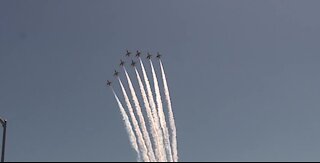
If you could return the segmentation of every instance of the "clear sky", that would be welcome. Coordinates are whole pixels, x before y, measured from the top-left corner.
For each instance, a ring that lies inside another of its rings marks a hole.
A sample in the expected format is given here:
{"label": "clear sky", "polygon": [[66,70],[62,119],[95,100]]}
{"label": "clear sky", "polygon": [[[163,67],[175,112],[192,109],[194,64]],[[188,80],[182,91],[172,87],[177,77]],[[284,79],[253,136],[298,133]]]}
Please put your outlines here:
{"label": "clear sky", "polygon": [[[115,100],[110,90],[105,87],[105,80],[113,79],[112,74],[126,49],[154,53],[158,51],[162,53],[169,84],[178,132],[178,146],[181,161],[320,161],[320,77],[319,73],[320,65],[320,30],[319,11],[320,1],[284,1],[230,0],[226,1],[182,0],[171,1],[167,0],[158,1],[140,0],[133,1],[71,0],[66,1],[28,0],[0,0],[0,116],[8,119],[7,161],[136,161],[136,156],[131,147]],[[119,85],[115,85],[116,92],[120,95]]]}

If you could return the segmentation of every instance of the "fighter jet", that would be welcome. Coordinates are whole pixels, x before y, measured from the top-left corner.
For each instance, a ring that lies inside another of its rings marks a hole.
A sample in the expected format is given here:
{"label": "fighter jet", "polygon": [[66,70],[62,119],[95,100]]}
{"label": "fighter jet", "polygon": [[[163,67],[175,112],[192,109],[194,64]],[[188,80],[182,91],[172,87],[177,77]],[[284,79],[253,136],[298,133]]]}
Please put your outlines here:
{"label": "fighter jet", "polygon": [[130,51],[126,50],[126,56],[129,57],[131,53]]}
{"label": "fighter jet", "polygon": [[138,49],[136,52],[136,57],[140,57],[141,53]]}
{"label": "fighter jet", "polygon": [[156,57],[159,59],[160,59],[162,55],[158,52]]}
{"label": "fighter jet", "polygon": [[152,56],[149,52],[146,58],[150,60]]}
{"label": "fighter jet", "polygon": [[132,60],[131,66],[134,67],[135,67],[136,64],[137,63]]}
{"label": "fighter jet", "polygon": [[119,75],[119,72],[115,70],[113,75],[116,77],[120,76]]}
{"label": "fighter jet", "polygon": [[110,86],[111,86],[111,84],[112,82],[108,80],[107,81],[107,85]]}
{"label": "fighter jet", "polygon": [[125,62],[122,60],[120,60],[120,64],[118,65],[123,66],[124,66]]}

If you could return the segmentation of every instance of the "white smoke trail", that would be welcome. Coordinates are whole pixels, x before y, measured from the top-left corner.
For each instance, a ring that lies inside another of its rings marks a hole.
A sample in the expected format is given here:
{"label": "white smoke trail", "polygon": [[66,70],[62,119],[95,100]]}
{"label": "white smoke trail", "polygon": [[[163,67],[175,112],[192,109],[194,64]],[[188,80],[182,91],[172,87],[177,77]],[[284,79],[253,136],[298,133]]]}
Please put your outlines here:
{"label": "white smoke trail", "polygon": [[137,140],[133,130],[128,116],[124,109],[122,104],[121,103],[112,87],[111,88],[114,95],[114,97],[115,97],[119,107],[121,115],[122,115],[126,130],[129,136],[129,139],[131,143],[132,147],[136,152],[138,156],[138,160],[140,160],[140,152],[137,144]]}
{"label": "white smoke trail", "polygon": [[[157,111],[155,104],[155,102],[153,98],[153,95],[151,89],[150,83],[142,61],[140,57],[139,59],[141,66],[146,86],[148,97],[150,106],[151,106],[153,117],[154,118],[155,126],[158,132],[160,149],[164,155],[166,153],[163,144],[163,137],[160,123]],[[166,162],[167,162],[167,160],[166,156],[164,156],[161,161]]]}
{"label": "white smoke trail", "polygon": [[176,129],[175,123],[174,116],[172,109],[171,101],[169,91],[163,66],[161,61],[160,59],[160,64],[162,75],[162,76],[164,87],[165,98],[167,103],[168,109],[169,121],[171,130],[172,138],[171,142],[173,151],[173,156],[174,162],[178,162],[178,152],[177,148]]}
{"label": "white smoke trail", "polygon": [[133,109],[127,94],[123,85],[119,77],[118,78],[119,82],[126,102],[133,125],[135,131],[138,138],[138,144],[140,148],[140,151],[142,155],[143,160],[146,162],[150,162],[150,158],[148,156],[148,151],[144,140],[138,123],[135,117]]}
{"label": "white smoke trail", "polygon": [[138,81],[139,85],[143,100],[146,109],[148,120],[149,120],[151,135],[152,135],[155,146],[155,151],[157,159],[157,161],[162,161],[162,160],[164,156],[161,150],[162,147],[159,145],[163,143],[161,143],[158,136],[158,132],[155,125],[154,119],[152,115],[152,113],[149,102],[147,98],[147,97],[144,86],[140,77],[140,75],[136,67],[134,67]]}
{"label": "white smoke trail", "polygon": [[169,133],[166,122],[165,115],[163,111],[163,109],[161,97],[160,91],[157,79],[156,73],[153,66],[152,62],[150,59],[150,63],[152,71],[153,78],[155,91],[156,96],[156,100],[158,108],[158,113],[160,121],[160,123],[163,133],[164,137],[164,141],[167,154],[170,163],[171,162],[173,161],[171,150],[170,140]]}
{"label": "white smoke trail", "polygon": [[141,128],[144,139],[145,140],[148,151],[148,154],[151,161],[156,161],[154,153],[152,146],[152,145],[146,125],[143,114],[141,110],[140,104],[136,95],[135,90],[132,83],[130,78],[124,66],[123,67],[124,71],[127,78],[128,83],[131,93],[136,110],[136,112],[138,116],[140,123]]}

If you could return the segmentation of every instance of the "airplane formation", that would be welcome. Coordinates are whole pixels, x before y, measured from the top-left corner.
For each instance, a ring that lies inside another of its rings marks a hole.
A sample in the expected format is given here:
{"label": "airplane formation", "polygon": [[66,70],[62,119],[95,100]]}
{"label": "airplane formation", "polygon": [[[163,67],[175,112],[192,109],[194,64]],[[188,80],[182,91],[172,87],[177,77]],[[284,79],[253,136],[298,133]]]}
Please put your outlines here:
{"label": "airplane formation", "polygon": [[[114,85],[111,79],[105,81],[105,86],[111,89],[119,106],[120,112],[125,123],[126,128],[132,148],[138,153],[138,161],[155,162],[155,161],[164,162],[178,162],[178,156],[175,124],[167,82],[161,59],[162,55],[158,52],[154,54],[149,53],[143,53],[139,50],[135,51],[130,51],[126,49],[123,53],[119,63],[115,65],[120,67],[114,69],[113,75],[119,82],[123,95],[123,99],[119,99],[113,87]],[[130,66],[134,69],[139,86],[144,105],[145,113],[141,110],[143,105],[140,105],[137,93],[131,80],[129,74],[125,68]],[[163,90],[159,83],[156,74],[160,72],[153,68],[153,59],[158,60],[161,71]],[[131,94],[130,98],[127,94],[128,89],[124,88],[119,70],[122,68],[125,75]],[[147,73],[145,70],[142,59],[149,61],[149,63],[152,73],[152,79],[149,81]],[[166,100],[167,108],[166,106],[168,118],[164,112],[162,99]],[[124,100],[127,107],[126,109],[120,100]],[[138,70],[143,72],[143,78],[142,80]],[[163,91],[165,98],[161,98],[161,91]],[[150,84],[155,87],[153,92]],[[136,66],[139,66],[140,70]]]}
{"label": "airplane formation", "polygon": [[[140,58],[142,54],[141,51],[137,50],[135,56],[138,58]],[[130,57],[132,53],[133,52],[131,52],[128,50],[126,50],[126,54],[125,55],[126,57]],[[120,76],[119,75],[119,71],[115,70],[114,71],[113,76],[116,77]],[[146,59],[151,60],[152,56],[148,51],[146,58]],[[125,61],[124,61],[120,59],[120,63],[119,66],[121,66],[121,67],[125,65]],[[136,66],[136,63],[133,59],[131,62],[131,66],[134,67]],[[161,55],[162,56],[158,51],[156,57],[157,59],[161,59]],[[112,82],[108,80],[107,81],[107,86],[111,86]]]}

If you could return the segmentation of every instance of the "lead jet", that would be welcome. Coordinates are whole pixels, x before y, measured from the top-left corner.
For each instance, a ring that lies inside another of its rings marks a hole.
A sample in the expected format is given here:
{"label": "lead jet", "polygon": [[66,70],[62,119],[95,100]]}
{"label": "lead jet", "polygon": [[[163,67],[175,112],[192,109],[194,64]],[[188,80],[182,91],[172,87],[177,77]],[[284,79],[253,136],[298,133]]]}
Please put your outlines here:
{"label": "lead jet", "polygon": [[118,65],[123,66],[124,66],[125,62],[122,60],[120,60],[120,64]]}
{"label": "lead jet", "polygon": [[136,64],[137,63],[132,60],[131,66],[134,67],[135,67]]}
{"label": "lead jet", "polygon": [[126,50],[126,56],[129,57],[131,53],[130,51]]}
{"label": "lead jet", "polygon": [[119,72],[115,70],[113,75],[116,77],[120,76],[119,75]]}
{"label": "lead jet", "polygon": [[146,58],[150,60],[152,56],[149,52]]}
{"label": "lead jet", "polygon": [[110,86],[111,86],[111,84],[112,82],[108,80],[107,81],[107,85]]}
{"label": "lead jet", "polygon": [[136,55],[136,57],[140,57],[141,53],[138,49],[136,52],[137,52]]}
{"label": "lead jet", "polygon": [[162,55],[158,52],[156,57],[159,59],[160,59]]}

